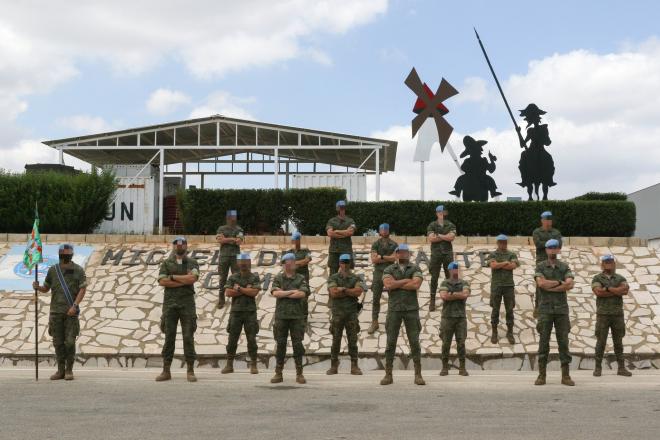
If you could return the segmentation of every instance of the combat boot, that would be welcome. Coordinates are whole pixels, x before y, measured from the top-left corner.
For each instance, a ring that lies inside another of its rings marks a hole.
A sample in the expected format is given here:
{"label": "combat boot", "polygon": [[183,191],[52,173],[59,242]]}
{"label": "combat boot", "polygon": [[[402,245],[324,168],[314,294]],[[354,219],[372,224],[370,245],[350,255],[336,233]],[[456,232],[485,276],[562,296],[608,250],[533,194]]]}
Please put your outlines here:
{"label": "combat boot", "polygon": [[544,364],[540,364],[539,362],[539,373],[537,378],[535,382],[535,385],[545,385],[546,383],[546,365]]}
{"label": "combat boot", "polygon": [[602,361],[596,361],[595,366],[593,373],[593,376],[596,377],[600,377],[602,374]]}
{"label": "combat boot", "polygon": [[188,361],[187,364],[187,381],[190,382],[197,382],[197,379],[194,372],[194,362],[192,361]]}
{"label": "combat boot", "polygon": [[250,374],[258,374],[257,360],[253,358],[250,363]]}
{"label": "combat boot", "polygon": [[414,361],[414,372],[415,370],[414,383],[417,385],[424,385],[426,384],[421,374],[421,362],[421,360]]}
{"label": "combat boot", "polygon": [[459,362],[459,375],[464,376],[469,376],[469,374],[466,369],[465,366],[465,359],[460,359]]}
{"label": "combat boot", "polygon": [[279,383],[283,382],[282,369],[283,371],[283,365],[278,364],[275,369],[275,373],[273,377],[270,380],[271,383]]}
{"label": "combat boot", "polygon": [[513,334],[513,325],[507,325],[507,330],[506,337],[509,343],[509,344],[513,345],[515,344],[515,340]]}
{"label": "combat boot", "polygon": [[363,373],[361,369],[359,368],[357,359],[353,360],[351,360],[351,367],[350,374],[353,375],[362,375]]}
{"label": "combat boot", "polygon": [[331,360],[331,365],[329,369],[326,372],[327,375],[333,375],[338,374],[338,370],[339,362],[338,360]]}
{"label": "combat boot", "polygon": [[171,362],[164,363],[163,370],[160,375],[157,376],[155,380],[158,381],[166,381],[171,380],[171,374],[170,370]]}
{"label": "combat boot", "polygon": [[65,378],[65,363],[63,362],[58,362],[58,368],[56,372],[52,375],[50,376],[50,380],[60,380]]}
{"label": "combat boot", "polygon": [[73,380],[74,380],[74,377],[72,369],[73,365],[73,361],[71,360],[67,360],[66,363],[65,371],[64,375],[64,379],[68,381]]}
{"label": "combat boot", "polygon": [[632,374],[630,371],[626,369],[625,365],[625,361],[621,360],[618,361],[618,366],[617,375],[628,377],[632,376]]}
{"label": "combat boot", "polygon": [[430,297],[430,301],[429,310],[430,312],[434,312],[436,309],[436,299],[435,295],[434,295]]}
{"label": "combat boot", "polygon": [[383,379],[380,382],[381,385],[389,385],[393,383],[392,368],[392,366],[386,366],[385,369],[385,375]]}
{"label": "combat boot", "polygon": [[571,378],[569,374],[569,364],[565,364],[561,366],[562,373],[562,377],[561,382],[564,385],[571,386],[575,386],[574,382]]}
{"label": "combat boot", "polygon": [[447,376],[449,373],[449,360],[447,359],[442,359],[442,368],[439,374],[441,376]]}
{"label": "combat boot", "polygon": [[492,325],[492,329],[491,342],[493,344],[497,344],[498,342],[498,329],[497,325]]}
{"label": "combat boot", "polygon": [[372,334],[376,332],[378,330],[379,326],[378,320],[374,320],[371,324],[367,331],[369,333],[367,334]]}
{"label": "combat boot", "polygon": [[232,373],[234,372],[233,363],[233,358],[229,357],[226,360],[226,364],[224,368],[221,370],[221,374],[227,374]]}
{"label": "combat boot", "polygon": [[306,382],[306,380],[303,374],[303,369],[302,365],[296,365],[296,382],[299,384],[305,384]]}

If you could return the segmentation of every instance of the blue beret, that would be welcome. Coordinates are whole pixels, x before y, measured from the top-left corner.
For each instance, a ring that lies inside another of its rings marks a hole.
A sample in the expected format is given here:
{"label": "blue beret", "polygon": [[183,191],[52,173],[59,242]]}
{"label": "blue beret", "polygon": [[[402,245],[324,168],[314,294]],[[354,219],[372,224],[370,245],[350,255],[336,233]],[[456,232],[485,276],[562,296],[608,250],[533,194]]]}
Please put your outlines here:
{"label": "blue beret", "polygon": [[496,238],[497,241],[507,241],[508,239],[508,237],[504,234],[499,234]]}
{"label": "blue beret", "polygon": [[409,251],[409,246],[407,244],[403,243],[397,246],[396,251]]}
{"label": "blue beret", "polygon": [[295,254],[291,253],[286,253],[282,258],[282,260],[283,262],[289,260],[295,260]]}
{"label": "blue beret", "polygon": [[601,261],[604,262],[615,261],[614,255],[608,254],[606,255],[601,256]]}
{"label": "blue beret", "polygon": [[552,212],[548,211],[544,211],[541,215],[541,218],[544,219],[551,219],[553,215]]}
{"label": "blue beret", "polygon": [[249,253],[239,253],[236,258],[238,261],[243,260],[251,261],[251,258]]}
{"label": "blue beret", "polygon": [[301,236],[301,233],[297,231],[294,231],[291,236],[291,240],[300,240]]}
{"label": "blue beret", "polygon": [[436,208],[436,212],[444,212],[444,206],[442,205],[438,205]]}
{"label": "blue beret", "polygon": [[454,269],[458,269],[459,268],[459,264],[456,262],[454,261],[448,264],[448,269],[450,270]]}
{"label": "blue beret", "polygon": [[379,230],[388,230],[390,229],[390,225],[387,223],[383,223],[379,225]]}
{"label": "blue beret", "polygon": [[72,250],[74,249],[73,245],[72,245],[68,243],[64,243],[59,246],[59,251],[66,250]]}
{"label": "blue beret", "polygon": [[172,242],[172,244],[179,245],[187,244],[187,241],[185,237],[181,236],[176,236]]}
{"label": "blue beret", "polygon": [[545,247],[548,248],[558,248],[560,245],[558,240],[554,239],[550,239],[545,243]]}
{"label": "blue beret", "polygon": [[341,254],[339,258],[339,261],[350,261],[352,259],[351,254]]}
{"label": "blue beret", "polygon": [[340,207],[345,207],[346,205],[346,201],[344,200],[340,200],[336,202],[336,206],[337,208]]}
{"label": "blue beret", "polygon": [[229,217],[231,216],[236,217],[237,215],[237,211],[235,210],[227,210],[226,212],[226,216]]}

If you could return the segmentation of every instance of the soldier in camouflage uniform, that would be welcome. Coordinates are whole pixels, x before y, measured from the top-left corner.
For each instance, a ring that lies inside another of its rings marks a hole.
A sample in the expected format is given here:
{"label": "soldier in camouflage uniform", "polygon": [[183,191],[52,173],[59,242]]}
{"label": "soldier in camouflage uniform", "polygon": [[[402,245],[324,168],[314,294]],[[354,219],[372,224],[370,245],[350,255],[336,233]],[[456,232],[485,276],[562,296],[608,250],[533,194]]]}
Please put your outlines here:
{"label": "soldier in camouflage uniform", "polygon": [[[284,254],[289,253],[294,253],[296,260],[296,272],[304,276],[307,284],[309,287],[309,264],[311,261],[311,251],[307,248],[301,247],[301,233],[297,231],[292,233],[291,240],[294,247],[284,252]],[[309,311],[309,297],[311,294],[311,288],[308,292],[304,302],[305,323],[307,326]]]}
{"label": "soldier in camouflage uniform", "polygon": [[614,350],[618,365],[617,375],[629,377],[633,374],[626,369],[623,353],[623,345],[622,340],[625,335],[626,329],[624,318],[623,301],[623,296],[629,294],[629,287],[625,277],[615,272],[616,262],[613,255],[603,255],[601,259],[602,272],[593,277],[592,284],[592,289],[597,297],[597,318],[595,331],[597,340],[595,352],[595,367],[593,375],[600,378],[602,371],[602,361],[606,345],[608,333],[611,328]]}
{"label": "soldier in camouflage uniform", "polygon": [[440,334],[442,341],[442,369],[439,375],[444,376],[448,375],[449,369],[449,355],[452,339],[455,335],[459,365],[459,374],[463,376],[469,376],[465,366],[465,358],[466,354],[465,345],[467,334],[466,301],[470,294],[470,289],[468,283],[459,278],[459,267],[457,262],[451,262],[448,266],[450,277],[442,282],[440,288],[440,296],[443,301],[440,329]]}
{"label": "soldier in camouflage uniform", "polygon": [[436,206],[436,215],[437,219],[429,224],[427,228],[427,232],[428,240],[431,244],[431,260],[429,266],[429,270],[431,274],[430,291],[430,302],[429,311],[435,311],[436,307],[436,294],[439,276],[441,267],[444,271],[445,279],[449,278],[448,266],[454,259],[452,242],[456,236],[456,226],[450,221],[444,218],[447,213],[442,205]]}
{"label": "soldier in camouflage uniform", "polygon": [[257,363],[257,344],[256,340],[259,329],[259,324],[257,318],[257,309],[255,299],[261,288],[261,283],[259,275],[250,271],[251,267],[250,253],[242,253],[237,256],[239,272],[231,274],[228,279],[225,286],[226,295],[232,299],[228,327],[228,341],[226,349],[227,355],[227,362],[221,373],[226,374],[234,372],[233,363],[236,353],[237,345],[243,328],[245,332],[245,336],[247,340],[248,352],[250,359],[250,374],[258,374]]}
{"label": "soldier in camouflage uniform", "polygon": [[388,293],[388,309],[386,321],[386,328],[387,340],[385,354],[386,359],[385,376],[381,381],[381,385],[388,385],[393,383],[392,368],[401,323],[405,325],[415,370],[415,376],[414,383],[418,385],[426,385],[421,373],[421,348],[419,340],[421,325],[419,314],[419,306],[417,292],[423,282],[423,276],[420,268],[415,264],[410,262],[410,252],[407,244],[400,244],[396,251],[397,262],[387,267],[384,271],[383,280],[384,286]]}
{"label": "soldier in camouflage uniform", "polygon": [[496,344],[498,341],[498,329],[500,308],[503,298],[504,302],[507,330],[506,336],[509,343],[514,345],[515,341],[513,334],[515,299],[515,293],[513,275],[513,270],[520,266],[517,255],[507,249],[508,238],[505,234],[501,234],[496,237],[497,243],[497,249],[488,256],[488,264],[491,269],[491,277],[490,306],[492,307],[491,320],[492,332],[491,343]]}
{"label": "soldier in camouflage uniform", "polygon": [[199,279],[199,266],[197,261],[187,255],[187,240],[183,237],[176,237],[173,241],[173,253],[161,263],[158,278],[159,285],[164,287],[163,307],[160,326],[165,336],[165,341],[162,349],[163,365],[163,371],[156,379],[156,381],[167,381],[171,379],[171,373],[170,369],[174,354],[177,326],[180,321],[183,342],[184,354],[187,365],[187,380],[192,383],[197,381],[194,371],[194,364],[196,357],[194,342],[194,336],[197,326],[194,283]]}
{"label": "soldier in camouflage uniform", "polygon": [[[328,221],[326,226],[327,236],[330,237],[328,260],[329,276],[338,271],[340,255],[346,253],[352,254],[352,242],[351,238],[356,230],[356,225],[353,219],[346,215],[346,203],[344,200],[336,201],[336,209],[339,214]],[[354,261],[352,261],[350,266],[354,267]]]}
{"label": "soldier in camouflage uniform", "polygon": [[87,283],[84,269],[72,261],[74,247],[70,244],[62,244],[59,248],[59,267],[67,288],[66,290],[60,282],[56,267],[51,265],[48,271],[42,287],[37,281],[33,282],[33,288],[43,293],[52,290],[51,296],[48,332],[52,338],[59,370],[49,378],[53,380],[74,380],[72,369],[75,358],[75,341],[80,332],[79,315],[80,310],[79,306],[85,296]]}
{"label": "soldier in camouflage uniform", "polygon": [[368,330],[368,334],[372,334],[378,330],[379,324],[378,319],[380,311],[383,286],[382,278],[384,269],[397,260],[394,252],[399,244],[390,239],[389,224],[384,223],[379,226],[379,232],[380,238],[372,244],[370,257],[374,267],[371,289],[373,293],[372,310],[372,323]]}
{"label": "soldier in camouflage uniform", "polygon": [[240,246],[243,242],[244,236],[244,231],[237,223],[237,210],[228,210],[226,214],[226,224],[219,227],[217,231],[216,240],[220,245],[218,269],[219,273],[219,296],[217,308],[222,309],[226,303],[225,296],[225,285],[231,268],[232,275],[238,271],[236,257],[240,252]]}
{"label": "soldier in camouflage uniform", "polygon": [[339,259],[340,267],[338,272],[330,276],[327,284],[329,295],[332,299],[332,316],[330,326],[330,331],[332,335],[331,360],[331,368],[325,372],[329,375],[337,374],[339,365],[339,355],[343,333],[345,328],[348,345],[348,350],[351,360],[351,374],[361,376],[362,372],[358,366],[358,353],[357,342],[360,329],[358,317],[358,299],[366,289],[362,281],[350,268],[351,254],[342,254]]}
{"label": "soldier in camouflage uniform", "polygon": [[300,384],[307,383],[303,374],[302,358],[305,352],[303,342],[305,326],[304,317],[304,306],[303,302],[308,292],[308,286],[303,275],[296,273],[295,254],[289,253],[282,257],[284,270],[275,277],[272,286],[271,294],[276,298],[276,307],[273,328],[273,332],[276,343],[276,365],[275,374],[271,379],[271,383],[278,383],[283,381],[282,373],[285,359],[288,333],[290,334],[292,343],[294,360],[296,368],[296,382]]}
{"label": "soldier in camouflage uniform", "polygon": [[[536,251],[536,263],[537,265],[548,258],[545,248],[545,244],[548,240],[553,239],[558,240],[560,249],[562,246],[562,237],[560,231],[554,228],[553,227],[553,216],[550,211],[546,211],[541,214],[541,226],[534,230],[532,236]],[[538,316],[539,289],[537,288],[535,293],[534,304],[534,316]]]}
{"label": "soldier in camouflage uniform", "polygon": [[560,251],[560,242],[555,239],[551,239],[546,242],[545,248],[548,259],[537,264],[535,273],[536,284],[539,289],[539,296],[537,330],[539,334],[538,364],[539,374],[535,382],[536,385],[546,385],[546,368],[548,360],[551,334],[554,325],[559,352],[562,374],[561,384],[571,386],[575,385],[569,374],[569,365],[571,360],[568,335],[570,331],[569,306],[567,300],[567,293],[574,285],[574,275],[567,264],[557,259],[557,255]]}

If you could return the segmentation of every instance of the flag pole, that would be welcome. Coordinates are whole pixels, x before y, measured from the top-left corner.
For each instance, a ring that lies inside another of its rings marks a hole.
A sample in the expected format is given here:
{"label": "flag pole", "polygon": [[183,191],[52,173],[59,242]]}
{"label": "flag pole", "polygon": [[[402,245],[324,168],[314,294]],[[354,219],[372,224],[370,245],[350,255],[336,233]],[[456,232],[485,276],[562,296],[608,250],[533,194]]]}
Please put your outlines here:
{"label": "flag pole", "polygon": [[[38,348],[39,336],[38,313],[38,308],[39,304],[38,299],[38,291],[35,287],[34,292],[34,297],[35,319],[34,329],[35,337],[34,335],[35,345],[35,380],[38,381],[39,379],[39,352]],[[38,282],[38,262],[35,266],[35,282],[39,283]]]}

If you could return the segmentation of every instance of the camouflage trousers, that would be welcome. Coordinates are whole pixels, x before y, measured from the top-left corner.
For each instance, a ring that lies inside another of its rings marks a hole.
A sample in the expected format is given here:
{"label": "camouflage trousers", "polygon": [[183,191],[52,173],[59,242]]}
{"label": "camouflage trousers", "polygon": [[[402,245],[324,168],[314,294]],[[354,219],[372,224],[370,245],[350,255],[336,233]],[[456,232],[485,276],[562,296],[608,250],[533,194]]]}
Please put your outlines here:
{"label": "camouflage trousers", "polygon": [[225,285],[231,269],[231,274],[236,273],[239,271],[235,254],[231,256],[220,256],[218,265],[219,279],[219,298],[224,298],[225,294]]}
{"label": "camouflage trousers", "polygon": [[438,285],[438,281],[440,273],[440,269],[443,269],[444,273],[445,279],[449,279],[449,273],[448,266],[453,260],[453,254],[440,254],[434,255],[432,254],[430,263],[429,264],[429,270],[431,275],[430,288],[430,296],[435,298],[436,294]]}
{"label": "camouflage trousers", "polygon": [[330,324],[330,332],[332,336],[331,359],[334,361],[338,360],[342,340],[342,336],[345,329],[348,346],[348,352],[351,360],[358,360],[358,349],[357,345],[360,328],[357,311],[346,313],[337,313],[333,312]]}
{"label": "camouflage trousers", "polygon": [[411,351],[411,355],[414,361],[421,361],[421,348],[419,339],[421,328],[421,324],[418,310],[400,311],[394,311],[388,310],[385,327],[387,338],[385,354],[386,360],[386,367],[392,368],[398,338],[402,322],[405,327]]}
{"label": "camouflage trousers", "polygon": [[455,338],[457,349],[458,359],[465,359],[466,352],[465,345],[467,334],[467,321],[465,317],[442,317],[440,327],[440,336],[442,340],[442,352],[441,356],[443,360],[448,360],[452,341],[453,338]]}
{"label": "camouflage trousers", "polygon": [[259,331],[259,325],[256,311],[231,311],[227,328],[228,336],[228,342],[226,348],[227,358],[235,358],[238,343],[242,330],[244,330],[247,343],[248,353],[251,359],[256,360],[257,356],[257,343],[256,338]]}
{"label": "camouflage trousers", "polygon": [[612,339],[614,351],[617,361],[623,361],[623,345],[622,340],[625,335],[626,331],[625,323],[623,314],[617,315],[598,314],[596,324],[595,334],[597,341],[595,351],[595,361],[600,364],[602,361],[606,345],[608,334],[611,328]]}
{"label": "camouflage trousers", "polygon": [[382,278],[383,276],[383,270],[375,269],[373,275],[373,279],[372,283],[371,288],[373,294],[372,305],[372,321],[377,321],[378,319],[381,307],[381,301],[383,289],[384,287]]}
{"label": "camouflage trousers", "polygon": [[293,350],[294,361],[297,366],[302,366],[302,358],[305,352],[303,342],[305,326],[305,322],[303,318],[287,319],[276,318],[274,322],[273,329],[274,338],[276,342],[276,363],[279,367],[284,364],[287,345],[287,339],[290,333]]}
{"label": "camouflage trousers", "polygon": [[506,322],[507,326],[513,326],[514,320],[515,296],[514,286],[500,286],[498,287],[491,287],[490,304],[492,308],[491,317],[491,325],[495,326],[499,325],[500,311],[502,300],[504,300]]}
{"label": "camouflage trousers", "polygon": [[351,255],[351,261],[350,266],[352,270],[355,266],[353,255],[353,252],[334,252],[330,251],[328,254],[328,260],[329,276],[334,274],[338,272],[339,266],[339,258],[341,254],[347,253]]}
{"label": "camouflage trousers", "polygon": [[52,338],[56,356],[57,362],[62,364],[66,361],[73,362],[75,355],[75,341],[80,332],[80,325],[78,317],[59,313],[54,313],[49,316],[48,333]]}
{"label": "camouflage trousers", "polygon": [[197,358],[194,345],[194,336],[197,326],[197,319],[195,302],[193,294],[188,295],[166,294],[164,298],[162,314],[160,324],[161,330],[165,335],[165,341],[162,350],[162,356],[165,363],[171,363],[174,356],[175,343],[178,323],[181,322],[181,327],[185,361],[193,361]]}
{"label": "camouflage trousers", "polygon": [[537,321],[537,329],[539,336],[538,361],[539,365],[547,365],[549,353],[550,341],[553,326],[554,326],[559,353],[560,363],[563,365],[569,364],[572,359],[569,352],[569,341],[568,336],[571,326],[568,314],[559,314],[539,313]]}

